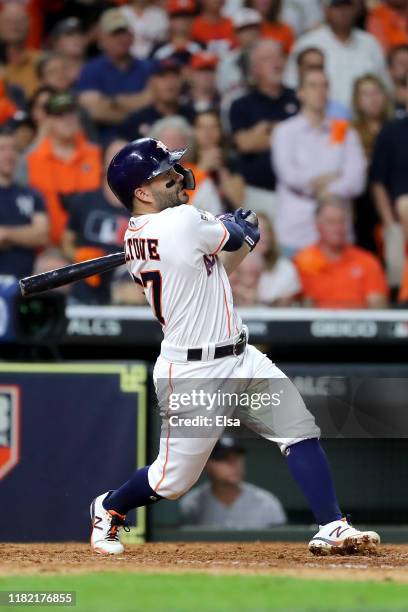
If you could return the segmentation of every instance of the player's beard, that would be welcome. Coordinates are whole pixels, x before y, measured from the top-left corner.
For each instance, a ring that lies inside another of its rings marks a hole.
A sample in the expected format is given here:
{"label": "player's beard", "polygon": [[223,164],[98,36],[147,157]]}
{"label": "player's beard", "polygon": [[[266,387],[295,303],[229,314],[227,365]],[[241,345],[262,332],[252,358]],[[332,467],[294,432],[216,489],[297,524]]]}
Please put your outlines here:
{"label": "player's beard", "polygon": [[187,204],[189,200],[189,195],[183,188],[174,186],[170,189],[167,189],[165,192],[159,191],[153,194],[158,205],[160,210],[175,207],[183,204]]}

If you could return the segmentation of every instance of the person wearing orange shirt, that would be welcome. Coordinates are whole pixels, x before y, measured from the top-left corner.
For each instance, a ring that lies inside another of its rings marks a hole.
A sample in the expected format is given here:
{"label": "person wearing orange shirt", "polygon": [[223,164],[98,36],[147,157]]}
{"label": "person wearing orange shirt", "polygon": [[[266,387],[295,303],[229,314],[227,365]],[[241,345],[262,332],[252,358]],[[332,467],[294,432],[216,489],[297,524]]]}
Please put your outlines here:
{"label": "person wearing orange shirt", "polygon": [[356,308],[382,308],[387,307],[388,289],[384,273],[377,258],[369,252],[350,244],[347,239],[347,213],[340,200],[331,198],[321,204],[317,210],[316,221],[319,238],[318,243],[304,249],[297,254],[294,259],[301,279],[304,304],[320,308],[337,308],[341,309]]}
{"label": "person wearing orange shirt", "polygon": [[247,6],[256,10],[261,14],[263,21],[261,27],[261,37],[270,38],[280,43],[285,54],[288,55],[292,48],[295,38],[294,32],[291,26],[279,20],[282,8],[282,0],[247,0]]}
{"label": "person wearing orange shirt", "polygon": [[202,0],[202,13],[194,19],[191,34],[192,39],[206,45],[207,49],[220,56],[234,46],[235,41],[232,21],[228,18],[222,16],[222,9],[224,4],[224,0]]}
{"label": "person wearing orange shirt", "polygon": [[75,98],[70,93],[59,93],[51,96],[47,102],[45,109],[48,115],[48,136],[39,142],[37,146],[28,153],[25,162],[26,166],[25,171],[27,183],[41,192],[45,199],[50,221],[52,242],[59,246],[67,220],[67,213],[64,208],[61,196],[100,188],[102,177],[102,164],[100,148],[89,142],[81,131]]}
{"label": "person wearing orange shirt", "polygon": [[367,31],[374,35],[382,46],[385,52],[389,51],[394,47],[399,45],[408,44],[408,13],[406,0],[385,0],[378,5],[374,7],[370,12],[367,19],[366,27]]}

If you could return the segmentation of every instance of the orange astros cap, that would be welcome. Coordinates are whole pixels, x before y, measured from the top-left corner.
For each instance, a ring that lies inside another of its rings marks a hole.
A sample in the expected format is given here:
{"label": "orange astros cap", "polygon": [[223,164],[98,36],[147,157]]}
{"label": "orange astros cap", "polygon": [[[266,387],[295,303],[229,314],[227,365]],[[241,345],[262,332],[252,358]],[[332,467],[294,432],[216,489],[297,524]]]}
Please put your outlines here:
{"label": "orange astros cap", "polygon": [[215,54],[205,51],[194,54],[191,59],[189,64],[192,69],[200,70],[201,69],[215,69],[218,63],[218,58]]}
{"label": "orange astros cap", "polygon": [[191,15],[195,14],[197,8],[195,0],[168,0],[167,5],[167,11],[170,16],[179,15],[185,15],[183,14]]}

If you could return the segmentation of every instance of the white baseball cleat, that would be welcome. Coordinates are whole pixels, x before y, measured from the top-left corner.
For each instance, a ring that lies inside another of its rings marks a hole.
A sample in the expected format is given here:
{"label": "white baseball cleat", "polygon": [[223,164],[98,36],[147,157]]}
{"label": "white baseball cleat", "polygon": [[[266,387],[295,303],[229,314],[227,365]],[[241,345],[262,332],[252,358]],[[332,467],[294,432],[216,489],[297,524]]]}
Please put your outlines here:
{"label": "white baseball cleat", "polygon": [[104,554],[120,554],[124,552],[124,548],[119,539],[119,534],[122,527],[126,530],[130,530],[125,519],[125,515],[121,515],[113,510],[107,510],[103,507],[102,503],[109,493],[109,491],[93,499],[90,508],[92,526],[91,541],[91,546],[97,553]]}
{"label": "white baseball cleat", "polygon": [[308,549],[315,555],[328,555],[337,554],[344,555],[359,554],[367,554],[376,552],[377,547],[380,543],[380,537],[375,531],[360,531],[351,526],[345,517],[320,527],[318,532],[309,543]]}

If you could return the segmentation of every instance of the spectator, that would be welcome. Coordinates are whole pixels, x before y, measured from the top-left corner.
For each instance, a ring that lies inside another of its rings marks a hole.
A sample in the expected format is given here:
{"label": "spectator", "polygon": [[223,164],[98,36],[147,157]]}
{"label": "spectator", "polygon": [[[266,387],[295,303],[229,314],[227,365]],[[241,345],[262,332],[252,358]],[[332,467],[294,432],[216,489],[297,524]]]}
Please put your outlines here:
{"label": "spectator", "polygon": [[283,0],[282,13],[282,21],[291,26],[297,38],[306,32],[315,29],[324,21],[324,17],[320,0],[291,0]]}
{"label": "spectator", "polygon": [[69,63],[63,54],[53,52],[45,55],[38,61],[37,71],[40,87],[49,87],[58,92],[64,92],[70,89],[74,83],[70,78]]}
{"label": "spectator", "polygon": [[163,118],[154,124],[149,136],[162,141],[170,150],[181,149],[189,149],[183,159],[183,165],[193,170],[196,180],[196,189],[190,195],[190,203],[215,215],[223,212],[223,208],[220,195],[214,182],[209,174],[199,169],[197,165],[193,163],[193,151],[195,147],[195,142],[193,129],[183,117],[175,116]]}
{"label": "spectator", "polygon": [[331,98],[349,107],[351,103],[353,83],[355,79],[364,74],[369,73],[375,74],[387,83],[388,77],[384,56],[381,47],[373,36],[356,28],[355,24],[357,13],[354,0],[325,0],[327,24],[321,26],[317,29],[302,36],[295,45],[288,62],[285,79],[287,85],[293,87],[297,86],[296,60],[299,53],[307,47],[316,47],[321,49],[325,54],[327,73],[329,77]]}
{"label": "spectator", "polygon": [[[297,55],[298,81],[300,83],[305,73],[311,69],[318,68],[325,71],[325,58],[324,54],[320,49],[312,47],[307,47]],[[351,120],[352,114],[349,108],[343,104],[332,99],[329,99],[327,108],[326,109],[326,114],[328,118],[344,119]]]}
{"label": "spectator", "polygon": [[249,58],[249,52],[254,43],[260,38],[260,28],[262,20],[261,14],[251,8],[243,8],[236,12],[232,17],[237,47],[225,53],[219,63],[217,71],[217,88],[222,97],[223,107],[228,106],[232,100],[247,93],[248,86]]}
{"label": "spectator", "polygon": [[0,216],[0,275],[12,275],[19,279],[32,274],[37,250],[46,246],[48,242],[48,222],[43,200],[39,194],[30,187],[24,187],[14,183],[14,175],[18,158],[18,153],[14,134],[7,124],[0,129],[0,193],[1,197]]}
{"label": "spectator", "polygon": [[239,171],[247,183],[246,194],[246,207],[253,209],[257,212],[262,211],[273,217],[274,207],[275,176],[270,161],[270,141],[276,125],[281,121],[297,113],[299,105],[294,91],[282,86],[282,75],[284,64],[284,59],[279,45],[271,40],[260,40],[252,49],[250,55],[250,75],[253,86],[252,92],[232,102],[229,115],[231,131],[238,153],[238,163]]}
{"label": "spectator", "polygon": [[28,112],[29,112],[29,116],[35,127],[35,136],[32,145],[39,143],[44,138],[48,135],[49,117],[48,113],[46,111],[46,106],[49,99],[55,92],[49,87],[44,86],[36,90],[30,100]]}
{"label": "spectator", "polygon": [[196,4],[195,0],[168,0],[167,9],[169,17],[169,33],[168,40],[155,48],[152,54],[153,58],[159,60],[171,58],[179,62],[183,67],[188,65],[192,56],[198,53],[202,50],[202,45],[191,39],[191,32],[193,23],[193,19],[196,12]]}
{"label": "spectator", "polygon": [[294,33],[292,27],[282,21],[281,20],[282,0],[247,0],[246,5],[255,10],[262,16],[263,21],[261,29],[261,33],[262,37],[270,38],[281,44],[284,54],[288,55],[290,52],[294,42]]}
{"label": "spectator", "polygon": [[158,62],[150,81],[150,87],[152,94],[153,100],[152,104],[130,115],[120,131],[124,138],[128,140],[133,140],[137,138],[144,137],[149,133],[153,124],[160,119],[172,115],[181,115],[191,122],[194,114],[192,108],[188,105],[180,104],[182,85],[181,69],[179,64],[170,58],[169,59]]}
{"label": "spectator", "polygon": [[240,445],[239,441],[224,435],[217,443],[207,463],[206,470],[210,482],[195,488],[184,496],[180,503],[180,508],[183,524],[188,524],[223,529],[264,529],[274,525],[280,525],[287,522],[286,514],[279,499],[271,493],[244,481],[245,471],[244,448]]}
{"label": "spectator", "polygon": [[[408,240],[408,207],[407,203],[408,185],[408,158],[407,154],[408,140],[408,117],[396,119],[384,125],[379,134],[374,148],[371,177],[374,199],[380,219],[384,227],[384,237],[385,257],[389,281],[392,286],[398,285],[401,278],[404,265],[404,258],[405,244]],[[408,109],[408,95],[405,102]]]}
{"label": "spectator", "polygon": [[196,112],[201,112],[207,110],[218,108],[220,101],[216,86],[216,71],[218,60],[216,55],[208,52],[202,51],[191,58],[189,65],[191,69],[189,80],[189,92],[188,101]]}
{"label": "spectator", "polygon": [[329,120],[325,113],[328,95],[328,81],[323,71],[315,68],[304,75],[298,93],[302,106],[301,113],[278,126],[274,132],[272,140],[272,158],[278,182],[277,201],[276,230],[279,244],[284,255],[291,256],[299,250],[314,243],[317,238],[315,219],[315,210],[319,201],[329,195],[334,195],[348,202],[363,191],[365,183],[366,162],[360,141],[354,129],[344,120]]}
{"label": "spectator", "polygon": [[408,44],[395,47],[391,50],[388,56],[388,62],[390,74],[393,85],[393,95],[395,106],[395,118],[401,118],[407,116],[406,101],[408,98]]}
{"label": "spectator", "polygon": [[2,4],[0,12],[0,40],[2,45],[3,59],[5,66],[5,77],[8,82],[21,88],[28,99],[38,86],[37,65],[40,55],[38,51],[27,49],[27,38],[29,30],[29,17],[26,9],[23,3],[15,2],[7,2]]}
{"label": "spectator", "polygon": [[126,20],[119,9],[109,9],[103,13],[99,21],[100,43],[103,53],[85,64],[81,72],[77,88],[79,92],[79,100],[90,116],[99,125],[99,139],[104,145],[117,135],[119,126],[126,120],[130,113],[140,109],[151,103],[152,99],[150,89],[146,87],[147,83],[152,71],[152,64],[147,61],[131,58],[130,49],[133,38]]}
{"label": "spectator", "polygon": [[214,111],[205,111],[196,115],[194,123],[195,140],[196,144],[194,157],[196,182],[200,183],[203,176],[211,177],[217,187],[224,208],[232,210],[243,206],[245,186],[243,179],[235,170],[234,164],[228,159],[227,151],[223,145],[223,137],[220,118],[218,113]]}
{"label": "spectator", "polygon": [[[70,263],[60,250],[54,247],[49,247],[37,254],[32,274],[39,274],[65,266]],[[73,285],[68,284],[52,290],[68,296]]]}
{"label": "spectator", "polygon": [[[359,135],[365,154],[369,167],[371,162],[374,144],[380,130],[385,123],[392,115],[391,101],[388,93],[382,82],[375,75],[364,75],[355,81],[353,96],[353,109],[354,117],[353,126]],[[355,203],[354,216],[354,225],[357,245],[376,253],[377,247],[375,236],[375,228],[378,222],[378,217],[372,197],[371,191],[368,187]]]}
{"label": "spectator", "polygon": [[142,59],[149,56],[154,46],[165,41],[167,39],[169,23],[167,14],[161,7],[152,3],[147,0],[130,0],[121,9],[125,18],[129,25],[134,37],[131,52],[133,56]]}
{"label": "spectator", "polygon": [[229,276],[232,291],[233,295],[234,305],[240,307],[252,307],[259,304],[259,295],[261,278],[265,270],[264,261],[262,256],[259,252],[255,251],[249,254]]}
{"label": "spectator", "polygon": [[367,20],[366,27],[367,31],[374,35],[383,48],[386,54],[394,47],[398,45],[408,44],[408,27],[407,4],[407,0],[384,0],[377,5],[373,7],[369,13]]}
{"label": "spectator", "polygon": [[[11,121],[14,129],[14,133],[17,150],[20,155],[25,153],[33,143],[36,132],[36,128],[34,123],[28,114],[23,111],[17,111]],[[16,179],[18,181],[17,176]]]}
{"label": "spectator", "polygon": [[[38,253],[34,263],[33,274],[39,274],[68,265],[70,262],[63,254],[60,249],[50,246]],[[55,291],[64,291],[68,292],[72,288],[69,284],[52,290]]]}
{"label": "spectator", "polygon": [[306,305],[322,308],[384,308],[387,304],[387,296],[388,292],[385,277],[379,261],[370,253],[358,247],[352,246],[347,239],[347,212],[341,203],[334,198],[330,198],[317,209],[316,218],[318,233],[318,243],[308,247],[296,255],[295,260],[301,279],[303,297]]}
{"label": "spectator", "polygon": [[88,41],[82,27],[81,21],[75,17],[69,17],[60,21],[55,25],[50,34],[50,43],[52,51],[60,54],[65,57],[68,64],[67,70],[70,83],[76,83],[85,60]]}
{"label": "spectator", "polygon": [[300,292],[301,288],[300,282],[296,268],[290,259],[284,257],[280,254],[273,227],[268,216],[261,213],[258,216],[261,235],[260,241],[257,246],[257,252],[262,255],[264,262],[264,269],[260,278],[258,286],[257,302],[269,306],[287,307],[291,305]]}
{"label": "spectator", "polygon": [[[56,52],[51,52],[44,55],[38,64],[38,74],[41,84],[40,89],[48,88],[56,93],[60,92],[63,93],[73,90],[74,82],[72,79],[72,74],[69,61],[64,55]],[[81,106],[79,109],[80,121],[83,129],[89,139],[94,141],[97,140],[97,129],[87,113]]]}
{"label": "spectator", "polygon": [[192,38],[205,46],[210,51],[220,56],[224,53],[232,48],[235,42],[232,22],[230,18],[222,16],[222,9],[224,4],[224,0],[202,0],[201,4],[202,8],[201,14],[194,19],[192,30]]}
{"label": "spectator", "polygon": [[44,195],[50,220],[52,243],[59,245],[67,220],[67,214],[63,207],[60,196],[90,190],[96,189],[100,186],[102,174],[102,168],[100,151],[98,147],[88,142],[80,129],[78,110],[75,99],[70,93],[65,94],[55,94],[49,98],[45,109],[48,116],[48,135],[31,150],[27,155],[25,163],[25,172],[27,183],[38,189]]}
{"label": "spectator", "polygon": [[[117,252],[122,245],[129,218],[128,212],[117,199],[108,186],[106,178],[107,167],[115,154],[124,147],[127,141],[115,140],[107,147],[104,157],[104,175],[103,184],[100,189],[79,193],[73,196],[66,196],[65,202],[69,215],[68,222],[62,238],[62,251],[69,260],[75,263],[112,253]],[[73,285],[71,295],[77,302],[91,304],[106,304],[110,302],[110,286],[114,272],[101,275],[95,275]]]}

